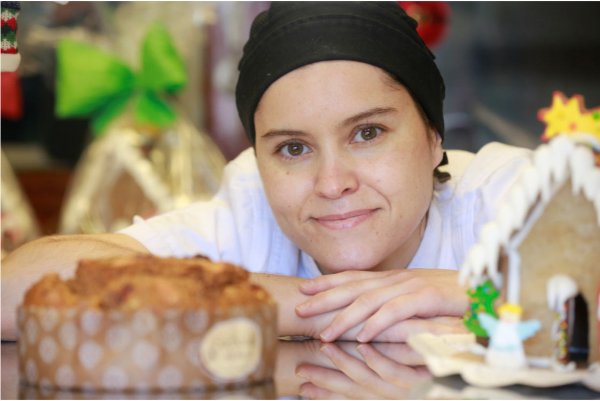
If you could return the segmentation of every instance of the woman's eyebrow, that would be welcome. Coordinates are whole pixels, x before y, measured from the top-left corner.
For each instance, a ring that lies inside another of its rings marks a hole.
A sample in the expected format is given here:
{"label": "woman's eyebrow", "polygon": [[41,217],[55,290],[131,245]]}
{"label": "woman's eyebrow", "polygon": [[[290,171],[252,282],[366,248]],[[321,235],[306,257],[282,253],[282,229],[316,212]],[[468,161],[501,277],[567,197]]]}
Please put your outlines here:
{"label": "woman's eyebrow", "polygon": [[266,134],[261,135],[261,138],[266,139],[277,137],[285,136],[290,137],[300,137],[308,135],[305,132],[296,130],[282,129],[276,129],[274,130],[270,130],[265,133]]}
{"label": "woman's eyebrow", "polygon": [[377,107],[357,114],[346,119],[340,124],[340,127],[344,127],[355,124],[360,121],[378,115],[392,113],[397,112],[397,109],[392,107],[384,108]]}

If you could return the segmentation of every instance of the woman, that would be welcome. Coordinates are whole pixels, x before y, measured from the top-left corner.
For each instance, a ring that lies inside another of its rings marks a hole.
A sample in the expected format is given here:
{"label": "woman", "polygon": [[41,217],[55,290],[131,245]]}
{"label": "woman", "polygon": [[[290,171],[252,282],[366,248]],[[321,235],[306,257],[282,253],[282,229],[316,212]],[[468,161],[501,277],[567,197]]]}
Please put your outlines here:
{"label": "woman", "polygon": [[91,236],[51,237],[30,243],[7,258],[2,269],[2,338],[14,337],[14,308],[27,287],[49,269],[71,274],[78,258],[150,252],[160,255],[188,256],[198,254],[239,264],[253,272],[253,280],[267,288],[279,303],[280,335],[307,335],[329,341],[344,339],[363,341],[404,341],[409,334],[422,331],[460,331],[460,317],[467,307],[464,291],[458,288],[456,271],[480,228],[493,214],[525,160],[526,151],[495,145],[486,146],[476,157],[461,157],[447,167],[454,177],[437,169],[447,161],[442,149],[444,84],[430,53],[415,31],[416,24],[394,2],[316,3],[274,2],[269,10],[256,18],[242,57],[236,95],[239,114],[253,147],[228,165],[221,188],[214,199],[144,221],[140,219],[120,233]]}

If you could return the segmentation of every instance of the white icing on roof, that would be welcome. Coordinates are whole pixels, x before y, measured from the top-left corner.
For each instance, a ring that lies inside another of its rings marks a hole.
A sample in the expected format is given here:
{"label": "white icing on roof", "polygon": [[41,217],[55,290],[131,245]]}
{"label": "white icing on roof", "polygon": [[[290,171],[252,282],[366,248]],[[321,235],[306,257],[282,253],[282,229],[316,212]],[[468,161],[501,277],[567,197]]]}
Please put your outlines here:
{"label": "white icing on roof", "polygon": [[546,290],[548,308],[560,313],[566,301],[577,294],[578,290],[576,282],[570,277],[564,274],[557,274],[550,278],[547,284],[547,292]]}
{"label": "white icing on roof", "polygon": [[[600,168],[596,167],[593,153],[588,146],[577,144],[571,136],[559,135],[547,144],[542,144],[533,152],[531,165],[526,168],[508,196],[508,200],[499,210],[496,219],[488,223],[482,228],[478,243],[471,248],[459,272],[459,281],[463,286],[468,279],[471,287],[479,283],[486,272],[498,288],[500,277],[497,271],[497,266],[500,247],[515,247],[522,241],[535,221],[541,216],[543,209],[557,190],[561,188],[567,179],[571,178],[573,194],[581,193],[595,206],[597,223],[600,227]],[[528,213],[539,195],[542,201]]]}

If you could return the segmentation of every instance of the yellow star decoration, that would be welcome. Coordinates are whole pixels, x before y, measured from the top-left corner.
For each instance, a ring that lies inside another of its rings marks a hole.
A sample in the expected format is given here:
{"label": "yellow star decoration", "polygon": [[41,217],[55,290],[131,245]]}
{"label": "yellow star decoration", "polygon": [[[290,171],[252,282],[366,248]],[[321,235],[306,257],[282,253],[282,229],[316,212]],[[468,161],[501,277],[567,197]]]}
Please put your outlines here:
{"label": "yellow star decoration", "polygon": [[553,97],[552,104],[550,108],[540,110],[538,116],[541,121],[547,124],[546,128],[542,136],[542,140],[547,141],[560,134],[588,134],[600,144],[600,108],[592,110],[586,110],[582,96],[576,95],[569,99],[560,92],[554,92]]}
{"label": "yellow star decoration", "polygon": [[546,128],[541,138],[544,142],[548,142],[554,137],[558,135],[570,135],[577,141],[591,147],[595,154],[596,165],[600,166],[600,108],[590,110],[586,110],[582,96],[576,95],[569,99],[561,92],[554,92],[551,108],[541,109],[538,113],[539,120],[546,123]]}

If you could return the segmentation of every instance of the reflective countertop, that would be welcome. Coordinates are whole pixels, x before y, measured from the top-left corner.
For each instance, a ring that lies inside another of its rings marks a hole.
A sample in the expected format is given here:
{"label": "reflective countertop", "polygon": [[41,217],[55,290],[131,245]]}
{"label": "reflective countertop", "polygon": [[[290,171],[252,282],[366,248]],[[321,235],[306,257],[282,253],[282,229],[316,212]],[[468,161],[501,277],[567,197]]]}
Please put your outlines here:
{"label": "reflective countertop", "polygon": [[247,399],[293,399],[297,398],[318,399],[538,399],[599,399],[600,395],[579,384],[542,389],[523,386],[512,386],[500,388],[478,388],[469,385],[457,376],[442,378],[433,378],[422,362],[422,358],[406,344],[392,343],[361,344],[350,342],[341,342],[325,344],[315,340],[286,339],[278,342],[276,371],[272,382],[238,388],[226,391],[215,391],[143,393],[105,393],[60,391],[19,385],[17,346],[16,342],[2,342],[2,399],[218,399],[226,398]]}

